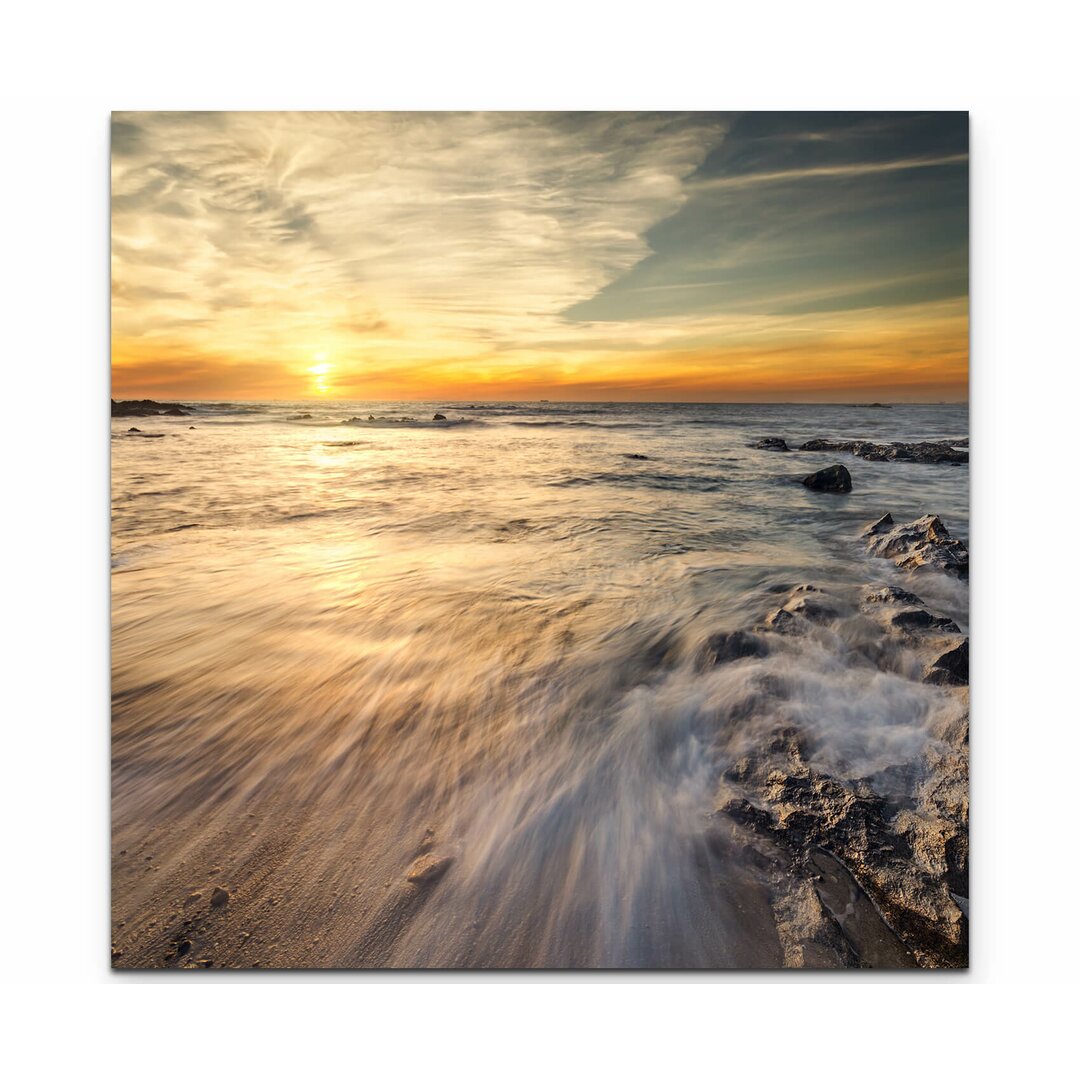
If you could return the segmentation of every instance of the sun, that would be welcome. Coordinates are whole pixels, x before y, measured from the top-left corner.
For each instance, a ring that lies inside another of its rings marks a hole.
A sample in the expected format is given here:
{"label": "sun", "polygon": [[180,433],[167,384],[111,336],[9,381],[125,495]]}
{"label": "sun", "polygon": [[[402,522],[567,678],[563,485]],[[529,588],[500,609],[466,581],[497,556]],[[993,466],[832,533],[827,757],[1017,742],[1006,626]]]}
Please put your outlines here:
{"label": "sun", "polygon": [[326,353],[318,352],[312,357],[318,362],[306,369],[309,374],[313,376],[313,388],[320,394],[328,393],[330,388],[327,382],[327,376],[334,370],[334,365],[326,361]]}

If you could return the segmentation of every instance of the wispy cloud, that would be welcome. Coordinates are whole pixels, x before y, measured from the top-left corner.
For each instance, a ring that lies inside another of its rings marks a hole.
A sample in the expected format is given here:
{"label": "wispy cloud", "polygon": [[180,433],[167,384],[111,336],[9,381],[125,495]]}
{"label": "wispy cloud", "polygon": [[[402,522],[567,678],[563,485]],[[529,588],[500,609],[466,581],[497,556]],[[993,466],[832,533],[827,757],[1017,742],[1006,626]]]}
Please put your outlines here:
{"label": "wispy cloud", "polygon": [[[947,163],[957,154],[917,154],[716,174],[707,167],[731,135],[731,119],[710,114],[133,113],[116,115],[113,126],[113,280],[114,381],[120,393],[172,389],[176,395],[294,396],[313,392],[308,370],[317,356],[332,367],[323,384],[354,396],[436,396],[440,387],[479,387],[486,396],[512,396],[522,388],[638,385],[644,356],[662,367],[691,352],[698,357],[743,349],[746,337],[806,332],[812,324],[774,308],[770,295],[837,292],[831,281],[760,291],[737,310],[712,303],[716,283],[741,281],[765,248],[763,237],[714,236],[690,217],[696,241],[666,246],[657,233],[706,200],[754,188],[843,176],[855,179]],[[674,298],[658,306],[628,299],[616,309],[590,314],[590,306],[613,289]],[[832,131],[806,131],[798,145],[832,147],[843,141]],[[701,385],[722,386],[724,365],[714,360],[714,376],[695,366]],[[641,276],[659,250],[665,252],[662,271]]]}

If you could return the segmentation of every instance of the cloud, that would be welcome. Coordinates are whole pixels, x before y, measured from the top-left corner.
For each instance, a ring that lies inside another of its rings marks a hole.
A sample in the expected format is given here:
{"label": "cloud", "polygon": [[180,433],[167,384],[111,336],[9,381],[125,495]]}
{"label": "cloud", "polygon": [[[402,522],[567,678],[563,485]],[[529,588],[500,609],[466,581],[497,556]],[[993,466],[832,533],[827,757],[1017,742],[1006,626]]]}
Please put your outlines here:
{"label": "cloud", "polygon": [[[967,275],[955,230],[940,245],[909,245],[898,259],[897,231],[936,236],[940,216],[926,215],[925,192],[896,179],[965,169],[950,131],[913,117],[758,114],[735,119],[713,114],[353,113],[130,113],[113,119],[113,351],[117,379],[133,392],[171,386],[184,395],[293,396],[312,390],[306,373],[316,352],[333,365],[332,390],[340,395],[402,396],[442,385],[478,388],[544,386],[669,385],[662,369],[650,384],[641,363],[670,367],[682,356],[713,357],[692,367],[702,386],[723,387],[721,356],[794,336],[836,336],[813,317],[831,311],[834,323],[866,329],[853,310],[895,308],[908,334],[932,316],[918,306],[962,295]],[[954,313],[947,332],[951,341],[966,315]],[[956,187],[944,189],[954,213]],[[782,377],[763,362],[763,377]]]}

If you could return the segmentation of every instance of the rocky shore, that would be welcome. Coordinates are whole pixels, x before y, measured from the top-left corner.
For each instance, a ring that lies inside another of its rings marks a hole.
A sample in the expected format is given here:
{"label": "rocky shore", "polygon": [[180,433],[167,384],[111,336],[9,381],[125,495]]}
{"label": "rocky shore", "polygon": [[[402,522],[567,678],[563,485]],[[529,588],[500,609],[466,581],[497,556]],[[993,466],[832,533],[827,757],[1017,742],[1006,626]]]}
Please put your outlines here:
{"label": "rocky shore", "polygon": [[111,400],[111,416],[115,418],[138,417],[147,417],[160,415],[171,416],[189,416],[195,411],[191,406],[183,406],[176,403],[167,403],[159,402],[149,399],[119,401]]}
{"label": "rocky shore", "polygon": [[[923,464],[942,464],[963,465],[969,463],[968,442],[966,438],[946,441],[901,442],[881,443],[864,440],[840,440],[821,438],[806,441],[797,448],[800,452],[848,453],[868,461],[899,461]],[[794,449],[783,438],[773,436],[760,439],[750,445],[752,449],[757,449],[778,452],[789,452]]]}
{"label": "rocky shore", "polygon": [[[703,667],[756,662],[792,647],[792,638],[818,643],[826,653],[897,676],[940,688],[942,701],[925,747],[911,763],[862,775],[839,760],[826,766],[822,745],[811,729],[778,719],[763,739],[759,732],[770,716],[783,716],[787,687],[764,664],[724,746],[732,760],[719,785],[710,843],[717,851],[741,852],[752,862],[770,893],[786,967],[965,967],[968,960],[968,643],[955,622],[923,602],[917,594],[895,585],[869,583],[861,589],[827,588],[805,582],[785,588],[781,602],[753,626],[712,636],[698,661]],[[954,573],[961,559],[966,570],[966,550],[933,516],[905,525],[875,523],[865,531],[869,552],[892,558],[902,568]],[[755,737],[741,743],[740,724],[754,724]]]}

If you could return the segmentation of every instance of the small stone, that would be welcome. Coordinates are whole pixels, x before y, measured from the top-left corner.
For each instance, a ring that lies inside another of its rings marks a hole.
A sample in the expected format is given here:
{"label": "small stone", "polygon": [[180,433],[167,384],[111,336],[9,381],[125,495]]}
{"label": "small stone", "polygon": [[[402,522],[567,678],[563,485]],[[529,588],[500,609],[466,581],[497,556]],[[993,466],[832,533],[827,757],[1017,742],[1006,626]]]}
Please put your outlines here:
{"label": "small stone", "polygon": [[445,415],[440,413],[435,413],[433,417],[433,421],[443,421],[447,419]]}
{"label": "small stone", "polygon": [[226,906],[230,899],[230,893],[224,888],[219,886],[214,888],[210,898],[210,904],[212,908],[222,908]]}
{"label": "small stone", "polygon": [[452,856],[437,856],[426,853],[414,862],[407,875],[406,880],[412,883],[421,884],[430,884],[440,879],[446,872],[454,861]]}

